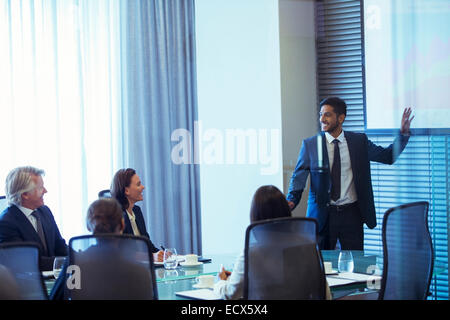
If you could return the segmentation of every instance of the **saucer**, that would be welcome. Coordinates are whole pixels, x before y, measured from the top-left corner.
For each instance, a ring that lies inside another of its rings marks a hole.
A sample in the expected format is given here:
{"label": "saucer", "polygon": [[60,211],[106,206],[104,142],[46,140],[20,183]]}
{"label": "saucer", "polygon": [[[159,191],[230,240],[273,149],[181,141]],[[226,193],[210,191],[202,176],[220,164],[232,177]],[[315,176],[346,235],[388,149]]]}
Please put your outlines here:
{"label": "saucer", "polygon": [[338,270],[334,269],[333,268],[331,272],[326,272],[326,275],[337,275],[338,274]]}
{"label": "saucer", "polygon": [[188,264],[185,262],[180,262],[180,264],[179,262],[180,266],[185,267],[195,267],[199,266],[203,264],[202,262],[198,262],[193,264]]}
{"label": "saucer", "polygon": [[210,286],[204,286],[199,284],[195,284],[191,287],[198,289],[213,289],[214,287],[214,285]]}

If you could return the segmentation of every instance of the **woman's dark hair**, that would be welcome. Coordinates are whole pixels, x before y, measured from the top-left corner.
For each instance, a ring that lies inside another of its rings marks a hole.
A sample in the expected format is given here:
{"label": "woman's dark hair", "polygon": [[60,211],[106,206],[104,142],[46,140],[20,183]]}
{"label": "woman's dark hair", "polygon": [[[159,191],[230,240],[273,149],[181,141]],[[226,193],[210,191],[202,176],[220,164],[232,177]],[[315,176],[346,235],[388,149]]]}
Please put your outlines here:
{"label": "woman's dark hair", "polygon": [[123,217],[121,205],[113,198],[102,198],[93,202],[88,208],[86,221],[88,230],[94,234],[103,233],[117,233],[117,230],[120,230],[121,225]]}
{"label": "woman's dark hair", "polygon": [[272,185],[267,185],[259,188],[254,194],[251,206],[250,215],[250,220],[252,223],[261,220],[285,217],[291,217],[291,211],[287,201],[283,193],[276,187]]}
{"label": "woman's dark hair", "polygon": [[136,174],[135,170],[131,168],[123,169],[118,170],[114,176],[110,189],[112,197],[116,199],[121,205],[123,210],[128,209],[129,203],[127,198],[125,194],[125,188],[130,186],[131,181],[132,177]]}

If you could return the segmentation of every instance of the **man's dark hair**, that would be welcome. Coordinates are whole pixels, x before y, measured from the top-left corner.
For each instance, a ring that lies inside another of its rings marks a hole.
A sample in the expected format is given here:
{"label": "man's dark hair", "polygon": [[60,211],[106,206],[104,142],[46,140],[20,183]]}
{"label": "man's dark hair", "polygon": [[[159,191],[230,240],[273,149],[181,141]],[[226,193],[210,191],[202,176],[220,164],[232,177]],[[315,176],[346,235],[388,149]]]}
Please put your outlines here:
{"label": "man's dark hair", "polygon": [[338,116],[342,114],[344,114],[346,117],[347,107],[346,102],[338,97],[329,97],[327,98],[326,98],[320,102],[320,107],[324,106],[325,105],[329,105],[333,107],[334,111],[337,115]]}

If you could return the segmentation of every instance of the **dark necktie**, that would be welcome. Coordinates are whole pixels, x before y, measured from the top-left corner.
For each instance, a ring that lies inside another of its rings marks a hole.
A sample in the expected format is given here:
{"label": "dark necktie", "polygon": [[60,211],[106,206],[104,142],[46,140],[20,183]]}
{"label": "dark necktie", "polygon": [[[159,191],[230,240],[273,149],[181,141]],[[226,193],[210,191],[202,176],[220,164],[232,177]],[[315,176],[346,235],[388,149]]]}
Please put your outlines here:
{"label": "dark necktie", "polygon": [[337,201],[340,197],[341,181],[341,163],[340,159],[339,140],[335,139],[336,140],[333,140],[334,145],[334,149],[333,166],[331,172],[331,198],[333,201]]}
{"label": "dark necktie", "polygon": [[42,255],[47,256],[47,248],[45,236],[43,229],[42,224],[39,213],[38,211],[34,211],[30,214],[36,219],[36,230],[40,239],[42,243],[43,249]]}

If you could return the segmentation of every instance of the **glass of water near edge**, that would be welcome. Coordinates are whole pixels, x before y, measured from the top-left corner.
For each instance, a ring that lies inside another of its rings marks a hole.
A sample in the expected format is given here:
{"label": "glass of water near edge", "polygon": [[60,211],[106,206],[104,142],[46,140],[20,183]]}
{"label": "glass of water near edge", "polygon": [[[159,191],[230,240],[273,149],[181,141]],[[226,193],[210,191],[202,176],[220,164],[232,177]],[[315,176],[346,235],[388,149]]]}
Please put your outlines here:
{"label": "glass of water near edge", "polygon": [[340,252],[338,260],[338,271],[341,272],[353,272],[354,266],[354,262],[353,257],[351,251],[344,250]]}
{"label": "glass of water near edge", "polygon": [[163,261],[164,267],[164,268],[169,270],[174,269],[176,269],[178,265],[177,254],[177,252],[175,248],[166,248],[164,251]]}
{"label": "glass of water near edge", "polygon": [[53,265],[53,274],[55,279],[57,279],[58,278],[60,274],[66,259],[66,257],[55,257]]}

